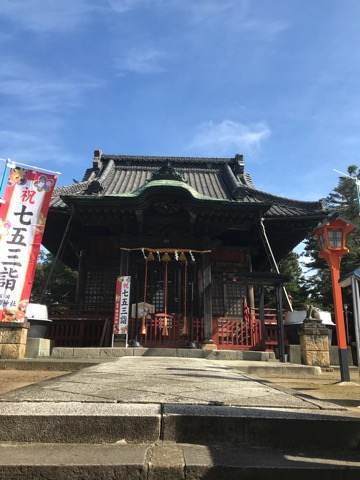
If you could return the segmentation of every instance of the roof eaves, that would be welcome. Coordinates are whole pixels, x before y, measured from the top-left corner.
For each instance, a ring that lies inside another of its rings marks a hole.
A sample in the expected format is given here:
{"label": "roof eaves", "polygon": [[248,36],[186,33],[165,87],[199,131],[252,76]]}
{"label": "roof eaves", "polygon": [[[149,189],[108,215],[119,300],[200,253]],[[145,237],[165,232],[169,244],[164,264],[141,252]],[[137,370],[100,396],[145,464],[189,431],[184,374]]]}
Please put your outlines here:
{"label": "roof eaves", "polygon": [[297,200],[279,196],[275,195],[253,188],[245,186],[241,187],[249,193],[247,194],[263,197],[267,200],[272,202],[277,203],[283,206],[288,206],[292,207],[309,209],[311,210],[318,209],[318,211],[325,211],[325,206],[322,200],[310,202],[310,201]]}
{"label": "roof eaves", "polygon": [[167,161],[175,163],[192,163],[190,162],[199,163],[230,163],[234,161],[234,157],[185,157],[163,156],[156,156],[134,155],[120,155],[102,154],[101,159],[106,161],[109,160],[114,160],[115,162],[128,161],[153,163],[160,162],[165,162]]}

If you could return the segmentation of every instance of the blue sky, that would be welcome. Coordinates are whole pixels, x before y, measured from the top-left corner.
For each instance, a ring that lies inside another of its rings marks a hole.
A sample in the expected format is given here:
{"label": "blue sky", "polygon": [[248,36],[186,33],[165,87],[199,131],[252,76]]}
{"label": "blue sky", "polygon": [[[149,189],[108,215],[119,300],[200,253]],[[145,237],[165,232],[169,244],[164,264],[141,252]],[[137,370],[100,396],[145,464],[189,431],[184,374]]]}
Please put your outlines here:
{"label": "blue sky", "polygon": [[61,185],[81,178],[84,169],[91,165],[93,149],[100,148],[106,153],[232,156],[237,152],[245,155],[247,170],[251,173],[258,188],[289,197],[310,200],[325,196],[338,181],[333,168],[343,170],[351,163],[359,164],[360,133],[360,1],[354,0],[0,0],[0,156],[62,171]]}

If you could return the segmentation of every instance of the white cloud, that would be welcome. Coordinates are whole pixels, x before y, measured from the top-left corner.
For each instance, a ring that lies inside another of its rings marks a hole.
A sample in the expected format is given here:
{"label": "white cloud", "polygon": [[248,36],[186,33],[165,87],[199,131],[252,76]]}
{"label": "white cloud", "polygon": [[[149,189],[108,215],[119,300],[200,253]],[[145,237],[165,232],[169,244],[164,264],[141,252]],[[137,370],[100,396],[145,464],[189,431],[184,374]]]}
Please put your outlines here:
{"label": "white cloud", "polygon": [[32,164],[55,162],[59,164],[67,163],[72,159],[63,146],[62,135],[65,122],[64,115],[71,113],[73,109],[80,107],[87,93],[103,84],[92,77],[81,76],[61,78],[54,73],[35,68],[23,63],[4,59],[0,66],[0,100],[2,108],[2,113],[0,117],[0,156],[10,158]]}
{"label": "white cloud", "polygon": [[37,130],[30,127],[28,131],[0,129],[0,140],[1,156],[22,162],[28,163],[34,165],[42,165],[53,162],[59,165],[67,163],[73,162],[74,158],[69,155],[62,147],[57,134],[52,127],[48,128],[45,125],[43,129]]}
{"label": "white cloud", "polygon": [[109,5],[115,12],[119,13],[123,13],[141,6],[148,5],[154,3],[158,3],[159,0],[108,0]]}
{"label": "white cloud", "polygon": [[220,16],[228,13],[235,8],[240,14],[244,14],[244,11],[247,7],[247,0],[224,0],[220,1],[216,0],[202,0],[195,2],[185,2],[177,1],[178,6],[190,14],[192,20],[196,22],[200,22],[205,21],[212,18],[217,18]]}
{"label": "white cloud", "polygon": [[141,74],[150,74],[163,72],[165,70],[161,63],[162,60],[166,57],[165,53],[159,50],[148,48],[139,48],[131,50],[125,55],[116,59],[115,62],[115,66],[119,74],[123,76],[126,72]]}
{"label": "white cloud", "polygon": [[19,107],[24,110],[41,111],[56,111],[71,108],[79,105],[82,97],[88,90],[100,87],[102,83],[95,79],[85,76],[62,78],[55,77],[20,62],[3,60],[0,66],[0,96],[2,95],[7,99],[11,99],[14,107]]}
{"label": "white cloud", "polygon": [[252,152],[258,149],[263,141],[267,139],[271,133],[270,129],[266,123],[249,124],[248,125],[230,120],[224,120],[218,123],[210,122],[200,125],[189,147],[190,150],[200,154],[219,155],[227,155],[236,152]]}
{"label": "white cloud", "polygon": [[2,17],[21,26],[22,28],[42,33],[52,31],[58,31],[59,32],[72,30],[92,20],[96,21],[97,15],[102,14],[124,13],[128,11],[146,5],[153,6],[164,1],[162,0],[0,0],[0,18]]}
{"label": "white cloud", "polygon": [[116,14],[123,14],[130,11],[142,8],[167,10],[170,15],[182,14],[188,17],[190,22],[197,23],[215,20],[223,23],[225,18],[233,21],[237,29],[257,30],[263,33],[277,34],[285,28],[283,22],[274,20],[263,20],[251,17],[251,5],[249,0],[0,0],[0,17],[14,23],[24,29],[39,33],[54,32],[66,32],[77,28],[89,22],[96,22],[100,15],[112,16]]}
{"label": "white cloud", "polygon": [[266,20],[258,18],[250,18],[242,22],[241,26],[242,30],[253,31],[257,33],[261,33],[264,36],[269,37],[273,37],[282,33],[290,28],[290,23],[286,21],[280,20]]}
{"label": "white cloud", "polygon": [[227,12],[234,7],[242,7],[248,4],[248,0],[183,0],[107,0],[110,6],[115,12],[122,13],[135,9],[143,7],[159,8],[168,9],[168,8],[177,9],[192,17],[194,20],[201,21],[211,17],[220,15]]}
{"label": "white cloud", "polygon": [[42,32],[51,31],[64,31],[73,29],[88,20],[92,14],[104,11],[104,2],[97,0],[1,0],[0,5],[0,16],[19,24],[26,29]]}

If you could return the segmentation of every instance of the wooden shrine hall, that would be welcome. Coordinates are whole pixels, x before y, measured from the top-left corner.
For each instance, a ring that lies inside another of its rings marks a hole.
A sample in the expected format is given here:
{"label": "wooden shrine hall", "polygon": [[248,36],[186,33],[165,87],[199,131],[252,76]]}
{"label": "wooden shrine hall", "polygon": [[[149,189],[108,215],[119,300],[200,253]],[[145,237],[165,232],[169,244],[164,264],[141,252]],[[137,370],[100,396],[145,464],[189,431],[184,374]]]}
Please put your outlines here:
{"label": "wooden shrine hall", "polygon": [[[283,291],[284,278],[276,272],[276,264],[301,241],[325,215],[322,203],[291,200],[257,190],[245,168],[243,157],[237,154],[234,158],[207,158],[110,155],[95,149],[92,167],[87,169],[81,182],[59,188],[55,191],[50,208],[43,241],[45,247],[65,263],[78,271],[75,305],[65,305],[55,322],[55,344],[65,346],[110,346],[116,279],[119,275],[131,277],[129,337],[130,344],[161,347],[214,346],[220,349],[268,349],[279,343],[280,356],[284,353],[283,305],[286,301]],[[270,291],[272,310],[265,303]]]}

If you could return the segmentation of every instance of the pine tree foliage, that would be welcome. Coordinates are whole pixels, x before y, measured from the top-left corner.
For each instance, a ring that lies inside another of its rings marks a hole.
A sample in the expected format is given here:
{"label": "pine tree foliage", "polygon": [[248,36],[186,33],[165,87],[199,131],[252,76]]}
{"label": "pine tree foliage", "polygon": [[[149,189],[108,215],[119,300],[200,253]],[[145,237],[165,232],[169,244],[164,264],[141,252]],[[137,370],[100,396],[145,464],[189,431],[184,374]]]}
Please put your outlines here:
{"label": "pine tree foliage", "polygon": [[65,265],[58,261],[53,272],[52,278],[47,290],[46,296],[42,300],[42,295],[45,287],[46,281],[51,270],[55,260],[53,254],[42,251],[38,261],[31,297],[31,301],[35,303],[42,301],[49,306],[57,303],[70,304],[75,302],[75,296],[77,272],[75,272]]}
{"label": "pine tree foliage", "polygon": [[299,259],[300,257],[296,252],[290,252],[285,258],[280,261],[279,266],[280,273],[290,278],[286,286],[287,291],[292,300],[292,304],[294,309],[302,309],[304,304],[306,300],[307,294],[305,286],[305,281]]}
{"label": "pine tree foliage", "polygon": [[[350,165],[347,170],[348,174],[351,178],[341,176],[338,181],[338,184],[326,199],[329,210],[335,212],[355,225],[355,229],[349,237],[347,243],[350,251],[348,255],[344,256],[341,263],[341,276],[343,277],[351,272],[360,266],[360,213],[357,189],[355,179],[360,179],[360,168],[355,165]],[[319,258],[317,242],[314,238],[309,238],[306,245],[305,254],[309,261],[306,266],[312,269],[315,273],[308,278],[305,286],[309,294],[311,294],[311,302],[316,305],[325,309],[332,309],[332,294],[330,273],[326,263],[323,259]]]}

